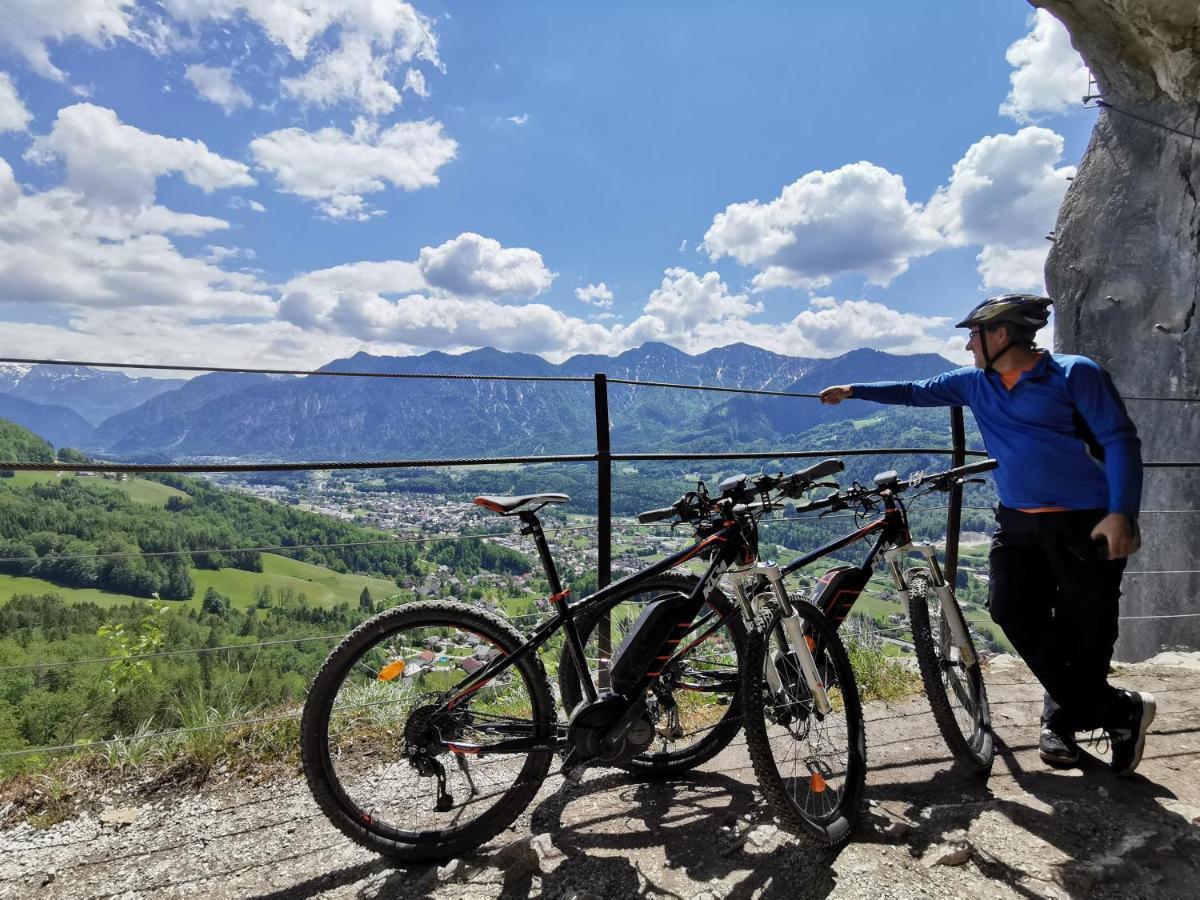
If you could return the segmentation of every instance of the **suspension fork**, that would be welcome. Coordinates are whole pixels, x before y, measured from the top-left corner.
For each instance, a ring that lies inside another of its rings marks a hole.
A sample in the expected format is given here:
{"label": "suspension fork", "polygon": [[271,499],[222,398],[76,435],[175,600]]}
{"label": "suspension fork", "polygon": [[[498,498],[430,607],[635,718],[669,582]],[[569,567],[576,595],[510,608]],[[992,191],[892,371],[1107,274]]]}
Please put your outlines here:
{"label": "suspension fork", "polygon": [[[912,543],[886,551],[884,555],[899,593],[908,606],[910,588],[901,566],[902,559],[909,553],[918,553],[923,556],[930,576],[928,585],[937,598],[952,641],[959,651],[961,660],[964,666],[976,665],[977,657],[970,639],[968,626],[951,588],[946,581],[937,559],[935,548],[929,543]],[[944,647],[939,649],[944,656]],[[946,635],[942,634],[943,642]]]}
{"label": "suspension fork", "polygon": [[[791,602],[784,584],[784,576],[779,566],[772,564],[760,564],[751,570],[752,575],[764,577],[780,609],[780,623],[787,645],[795,655],[818,712],[823,715],[833,710],[824,683],[819,672],[804,630],[803,622]],[[773,692],[778,692],[783,689],[782,679],[773,660],[768,660],[771,664],[766,666],[765,677]],[[746,596],[743,579],[734,586],[744,614],[753,616],[752,599]]]}

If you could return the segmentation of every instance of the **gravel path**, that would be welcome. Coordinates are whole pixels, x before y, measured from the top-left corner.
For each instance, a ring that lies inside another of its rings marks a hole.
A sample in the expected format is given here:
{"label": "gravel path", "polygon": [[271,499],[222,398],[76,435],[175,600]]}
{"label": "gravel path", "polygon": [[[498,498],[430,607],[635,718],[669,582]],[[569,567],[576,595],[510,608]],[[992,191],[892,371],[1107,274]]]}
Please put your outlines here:
{"label": "gravel path", "polygon": [[368,897],[660,897],[705,900],[710,897],[1195,897],[1200,871],[1200,670],[1142,666],[1130,668],[1116,682],[1156,692],[1160,709],[1138,777],[1115,779],[1098,758],[1078,770],[1050,771],[1037,758],[1035,728],[1041,693],[1023,667],[1009,659],[987,673],[1000,752],[987,782],[953,767],[923,700],[868,707],[869,814],[849,845],[832,852],[780,831],[759,804],[741,740],[685,781],[641,785],[614,771],[590,770],[581,784],[566,786],[554,775],[522,819],[476,856],[438,868],[398,869],[344,839],[317,811],[299,777],[275,778],[260,785],[216,778],[195,794],[155,796],[126,806],[117,798],[95,798],[102,815],[87,813],[40,831],[25,824],[0,832],[0,897]]}

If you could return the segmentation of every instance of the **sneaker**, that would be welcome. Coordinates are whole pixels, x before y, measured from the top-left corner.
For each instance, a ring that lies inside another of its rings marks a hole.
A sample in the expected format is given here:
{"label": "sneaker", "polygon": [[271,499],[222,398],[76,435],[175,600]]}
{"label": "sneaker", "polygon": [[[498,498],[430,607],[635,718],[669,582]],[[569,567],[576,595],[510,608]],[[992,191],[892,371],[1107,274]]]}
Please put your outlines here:
{"label": "sneaker", "polygon": [[1111,769],[1118,775],[1128,775],[1133,773],[1139,764],[1143,754],[1146,733],[1154,719],[1156,711],[1156,702],[1152,694],[1146,692],[1128,691],[1127,694],[1133,702],[1133,709],[1130,713],[1126,723],[1121,727],[1108,730],[1111,741],[1112,750]]}
{"label": "sneaker", "polygon": [[1080,756],[1080,750],[1073,737],[1061,735],[1048,728],[1043,728],[1040,735],[1039,746],[1039,753],[1043,761],[1053,766],[1072,766],[1078,763]]}

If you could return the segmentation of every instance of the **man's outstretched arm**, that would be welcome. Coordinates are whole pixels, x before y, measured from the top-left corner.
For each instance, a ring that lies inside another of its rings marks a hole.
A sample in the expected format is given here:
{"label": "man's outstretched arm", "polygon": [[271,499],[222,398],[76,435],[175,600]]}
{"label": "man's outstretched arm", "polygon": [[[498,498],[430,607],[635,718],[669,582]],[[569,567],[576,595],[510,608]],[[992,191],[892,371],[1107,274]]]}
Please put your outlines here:
{"label": "man's outstretched arm", "polygon": [[967,405],[966,382],[976,370],[968,367],[943,373],[923,381],[859,383],[827,387],[818,393],[823,404],[835,405],[849,398],[863,399],[886,404],[925,407]]}

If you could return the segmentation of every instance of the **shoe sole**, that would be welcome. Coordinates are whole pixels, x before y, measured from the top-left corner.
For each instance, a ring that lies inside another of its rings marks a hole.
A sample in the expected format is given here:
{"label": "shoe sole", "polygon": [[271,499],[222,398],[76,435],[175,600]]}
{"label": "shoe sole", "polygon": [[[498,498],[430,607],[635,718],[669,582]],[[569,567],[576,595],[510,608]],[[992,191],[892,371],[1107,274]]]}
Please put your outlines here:
{"label": "shoe sole", "polygon": [[1039,751],[1040,758],[1047,764],[1056,768],[1068,768],[1076,766],[1079,762],[1080,757],[1077,753],[1074,757],[1068,757],[1058,756]]}
{"label": "shoe sole", "polygon": [[1140,693],[1142,704],[1142,714],[1134,750],[1134,755],[1130,765],[1116,774],[1120,776],[1132,775],[1140,763],[1143,755],[1146,734],[1156,715],[1156,701],[1152,694]]}

